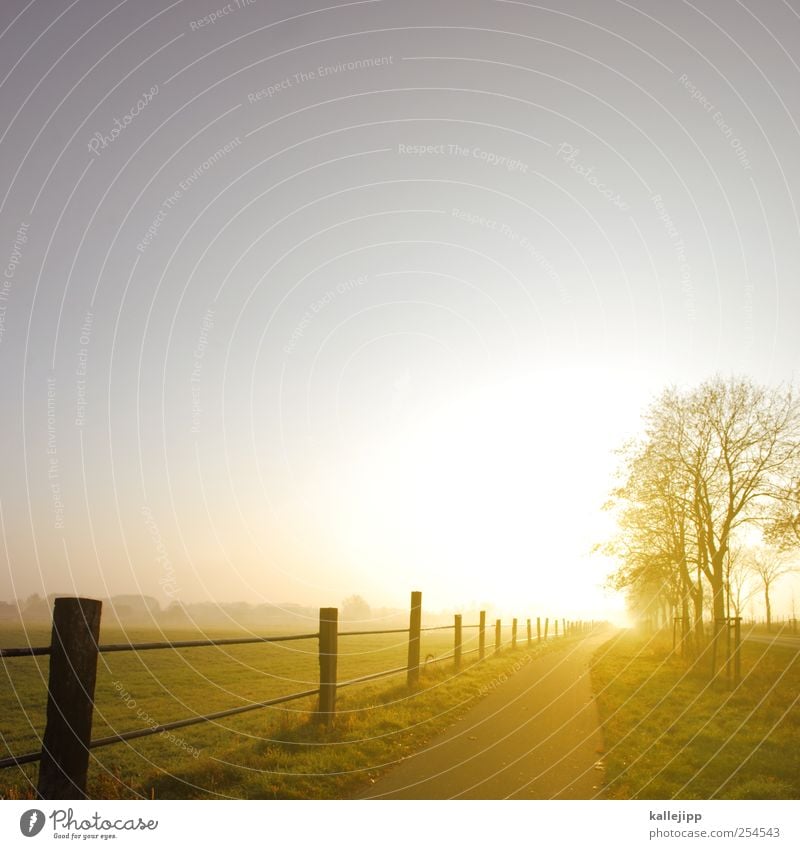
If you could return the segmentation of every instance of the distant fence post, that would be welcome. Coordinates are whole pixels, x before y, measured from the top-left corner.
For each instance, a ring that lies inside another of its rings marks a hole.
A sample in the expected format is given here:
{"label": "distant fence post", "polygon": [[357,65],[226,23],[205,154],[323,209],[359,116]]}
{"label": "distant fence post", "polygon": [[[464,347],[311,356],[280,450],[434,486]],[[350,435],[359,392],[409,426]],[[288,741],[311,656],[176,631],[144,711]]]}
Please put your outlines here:
{"label": "distant fence post", "polygon": [[409,626],[408,660],[407,667],[407,686],[412,687],[418,685],[420,673],[420,650],[421,628],[422,593],[414,590],[411,594],[411,602]]}
{"label": "distant fence post", "polygon": [[500,651],[501,641],[501,620],[497,618],[495,625],[495,653],[498,653]]}
{"label": "distant fence post", "polygon": [[99,632],[102,603],[98,600],[83,598],[57,598],[54,603],[45,731],[43,737],[37,794],[40,799],[85,799],[97,665]]}
{"label": "distant fence post", "polygon": [[536,620],[537,626],[537,642],[540,642],[542,638],[541,624],[541,620],[538,616]]}
{"label": "distant fence post", "polygon": [[718,645],[721,639],[722,633],[722,623],[724,620],[715,617],[713,621],[712,643],[711,660],[711,678],[715,679],[717,675],[717,661]]}
{"label": "distant fence post", "polygon": [[735,682],[738,686],[741,680],[741,617],[738,615],[735,619],[734,643],[735,647],[734,652],[734,674]]}
{"label": "distant fence post", "polygon": [[516,649],[517,645],[517,641],[518,621],[515,617],[512,620],[512,632],[511,645],[512,649]]}
{"label": "distant fence post", "polygon": [[531,620],[529,617],[527,620],[527,646],[531,648],[532,642],[532,629]]}
{"label": "distant fence post", "polygon": [[318,720],[329,724],[333,721],[336,705],[338,647],[338,608],[321,608],[319,622],[319,663],[320,671],[319,704],[317,716]]}
{"label": "distant fence post", "polygon": [[548,616],[545,620],[544,639],[547,640],[549,627],[549,618]]}
{"label": "distant fence post", "polygon": [[559,625],[558,620],[556,617],[554,620],[554,637],[558,639],[559,633]]}
{"label": "distant fence post", "polygon": [[460,669],[462,656],[462,614],[455,614],[454,619],[454,665],[456,670]]}
{"label": "distant fence post", "polygon": [[485,658],[485,645],[486,635],[485,631],[486,625],[486,611],[482,610],[479,614],[479,659],[482,660]]}

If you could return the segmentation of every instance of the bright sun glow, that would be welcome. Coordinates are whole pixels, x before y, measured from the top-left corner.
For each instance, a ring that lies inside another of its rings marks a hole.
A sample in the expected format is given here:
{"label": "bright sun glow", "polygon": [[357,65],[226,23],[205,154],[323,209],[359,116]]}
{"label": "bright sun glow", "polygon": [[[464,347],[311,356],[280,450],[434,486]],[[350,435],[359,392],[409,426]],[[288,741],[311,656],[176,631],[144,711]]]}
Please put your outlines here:
{"label": "bright sun glow", "polygon": [[560,371],[500,384],[437,412],[361,455],[337,499],[328,493],[324,515],[339,548],[350,562],[370,564],[374,587],[381,584],[376,571],[395,587],[399,576],[424,587],[433,607],[489,600],[510,612],[521,607],[575,616],[596,615],[599,608],[611,615],[619,611],[619,599],[610,599],[600,586],[610,565],[601,558],[588,556],[593,544],[607,535],[608,519],[600,509],[607,496],[616,460],[612,452],[637,425],[641,399],[629,383],[611,382],[604,373]]}

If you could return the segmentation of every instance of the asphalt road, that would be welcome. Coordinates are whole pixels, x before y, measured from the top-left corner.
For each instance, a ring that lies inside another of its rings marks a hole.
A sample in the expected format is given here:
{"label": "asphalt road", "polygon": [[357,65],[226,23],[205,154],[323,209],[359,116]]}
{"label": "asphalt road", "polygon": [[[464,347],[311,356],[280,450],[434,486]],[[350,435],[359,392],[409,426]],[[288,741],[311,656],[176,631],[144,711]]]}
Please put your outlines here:
{"label": "asphalt road", "polygon": [[544,656],[527,660],[524,648],[517,650],[523,664],[519,671],[497,686],[460,721],[376,782],[363,798],[430,799],[590,799],[597,793],[603,777],[602,756],[603,744],[587,666],[592,652],[610,635],[595,635]]}
{"label": "asphalt road", "polygon": [[751,642],[765,643],[771,645],[794,648],[800,651],[800,636],[784,635],[752,634],[743,636],[743,640]]}

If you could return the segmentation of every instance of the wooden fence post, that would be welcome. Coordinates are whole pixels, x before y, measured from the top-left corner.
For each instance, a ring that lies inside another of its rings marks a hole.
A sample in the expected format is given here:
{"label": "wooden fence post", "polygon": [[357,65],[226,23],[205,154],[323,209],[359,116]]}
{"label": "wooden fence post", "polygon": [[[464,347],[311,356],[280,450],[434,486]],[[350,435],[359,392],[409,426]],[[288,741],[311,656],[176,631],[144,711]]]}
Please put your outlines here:
{"label": "wooden fence post", "polygon": [[712,643],[711,660],[711,679],[716,679],[718,672],[717,659],[718,645],[721,640],[722,632],[722,620],[715,617],[713,621]]}
{"label": "wooden fence post", "polygon": [[454,666],[456,670],[460,669],[462,657],[462,614],[454,614]]}
{"label": "wooden fence post", "polygon": [[741,617],[737,616],[735,619],[734,642],[735,647],[734,662],[734,674],[735,684],[739,684],[741,680]]}
{"label": "wooden fence post", "polygon": [[420,673],[420,650],[421,628],[422,595],[420,591],[412,591],[411,596],[407,672],[407,686],[412,687],[418,685]]}
{"label": "wooden fence post", "polygon": [[548,636],[549,622],[549,617],[545,618],[545,622],[544,639],[546,640]]}
{"label": "wooden fence post", "polygon": [[83,598],[58,598],[54,602],[45,731],[43,736],[37,794],[40,799],[85,799],[97,665],[99,632],[102,603],[98,600]]}
{"label": "wooden fence post", "polygon": [[320,670],[319,687],[319,703],[317,715],[318,720],[331,725],[335,714],[336,704],[338,653],[338,608],[321,608],[319,622],[319,666]]}
{"label": "wooden fence post", "polygon": [[485,632],[486,620],[486,611],[482,610],[479,614],[479,659],[482,660],[485,658],[485,644],[486,636]]}
{"label": "wooden fence post", "polygon": [[498,653],[500,651],[501,641],[501,620],[497,618],[495,625],[495,653]]}
{"label": "wooden fence post", "polygon": [[558,639],[559,633],[559,625],[558,620],[556,617],[554,620],[554,637]]}
{"label": "wooden fence post", "polygon": [[536,621],[537,625],[537,642],[541,642],[542,636],[541,625],[541,621],[540,617],[537,617]]}
{"label": "wooden fence post", "polygon": [[532,629],[531,620],[529,617],[527,620],[527,646],[530,648],[532,644]]}
{"label": "wooden fence post", "polygon": [[511,644],[512,649],[516,649],[517,645],[517,638],[518,622],[516,618],[512,618],[512,637],[511,641],[512,645]]}

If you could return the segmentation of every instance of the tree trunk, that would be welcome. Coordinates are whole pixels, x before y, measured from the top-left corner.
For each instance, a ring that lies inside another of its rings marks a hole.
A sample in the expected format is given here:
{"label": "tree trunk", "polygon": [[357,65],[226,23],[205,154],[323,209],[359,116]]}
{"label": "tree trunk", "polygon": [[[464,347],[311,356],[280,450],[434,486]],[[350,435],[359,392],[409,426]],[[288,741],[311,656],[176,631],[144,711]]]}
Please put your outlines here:
{"label": "tree trunk", "polygon": [[724,631],[724,626],[726,609],[725,604],[725,591],[721,556],[715,556],[712,560],[711,586],[712,594],[713,630],[712,665],[713,677],[717,677],[724,672],[723,653],[725,644],[722,638]]}
{"label": "tree trunk", "polygon": [[696,586],[693,590],[692,596],[694,605],[694,623],[695,645],[695,653],[698,657],[702,652],[705,646],[705,634],[703,626],[703,592],[702,575],[698,567],[698,578]]}
{"label": "tree trunk", "polygon": [[771,632],[772,617],[771,616],[771,607],[769,593],[769,585],[765,585],[765,599],[766,621],[767,628],[768,632]]}
{"label": "tree trunk", "polygon": [[689,621],[689,598],[687,592],[682,595],[681,606],[681,654],[685,657],[687,653],[688,649]]}

